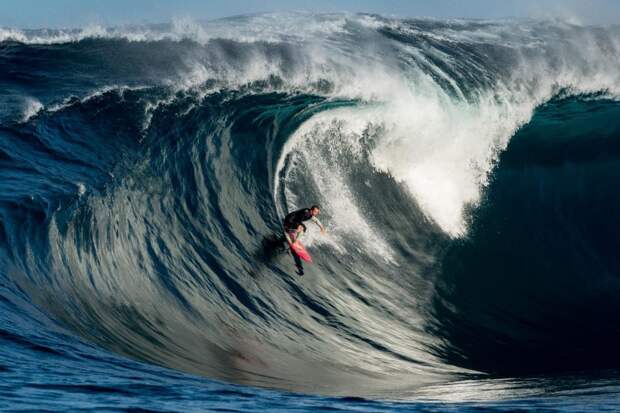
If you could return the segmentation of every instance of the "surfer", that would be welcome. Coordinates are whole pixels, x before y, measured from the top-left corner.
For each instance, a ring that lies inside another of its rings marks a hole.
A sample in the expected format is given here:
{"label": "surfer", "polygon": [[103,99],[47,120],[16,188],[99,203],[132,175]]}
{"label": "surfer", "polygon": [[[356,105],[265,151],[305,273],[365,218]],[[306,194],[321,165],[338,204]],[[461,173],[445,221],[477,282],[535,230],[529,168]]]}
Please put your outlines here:
{"label": "surfer", "polygon": [[285,230],[291,237],[292,242],[297,242],[300,235],[307,230],[306,226],[302,223],[305,221],[312,220],[321,230],[321,232],[325,232],[325,228],[317,218],[320,212],[320,205],[314,205],[309,208],[303,208],[287,214],[283,221],[283,225]]}
{"label": "surfer", "polygon": [[[300,209],[287,214],[283,221],[285,233],[292,245],[302,245],[299,241],[300,237],[307,229],[307,228],[303,222],[310,220],[316,224],[324,234],[325,228],[317,217],[320,212],[320,205],[314,205],[309,208]],[[299,275],[303,275],[303,268],[301,259],[297,253],[293,252],[296,267]]]}

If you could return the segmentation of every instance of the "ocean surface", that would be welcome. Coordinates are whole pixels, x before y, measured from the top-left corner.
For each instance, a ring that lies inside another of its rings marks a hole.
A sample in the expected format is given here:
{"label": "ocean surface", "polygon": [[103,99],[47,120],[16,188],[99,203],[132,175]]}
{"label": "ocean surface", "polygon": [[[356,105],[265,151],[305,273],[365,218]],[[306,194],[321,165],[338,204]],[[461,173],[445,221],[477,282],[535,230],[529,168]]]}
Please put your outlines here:
{"label": "ocean surface", "polygon": [[[558,21],[397,19],[371,15],[285,13],[245,16],[205,22],[182,19],[159,25],[53,30],[0,29],[0,411],[15,411],[438,412],[518,411],[620,411],[620,27],[587,27]],[[303,240],[314,260],[301,278],[287,249],[279,240],[281,218],[290,210],[320,203],[326,235],[311,225]]]}

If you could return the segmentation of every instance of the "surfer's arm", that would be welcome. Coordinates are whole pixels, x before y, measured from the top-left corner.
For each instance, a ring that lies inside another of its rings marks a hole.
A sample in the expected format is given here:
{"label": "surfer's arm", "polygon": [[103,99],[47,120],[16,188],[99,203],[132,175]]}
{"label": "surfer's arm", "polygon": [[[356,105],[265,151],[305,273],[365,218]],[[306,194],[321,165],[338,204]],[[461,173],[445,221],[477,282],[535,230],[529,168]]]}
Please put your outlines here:
{"label": "surfer's arm", "polygon": [[312,221],[320,228],[321,232],[325,232],[325,228],[321,222],[316,217],[312,217]]}
{"label": "surfer's arm", "polygon": [[295,233],[295,239],[293,243],[294,244],[299,244],[299,241],[301,237],[304,233],[304,230],[302,226],[300,225],[299,225],[296,230]]}

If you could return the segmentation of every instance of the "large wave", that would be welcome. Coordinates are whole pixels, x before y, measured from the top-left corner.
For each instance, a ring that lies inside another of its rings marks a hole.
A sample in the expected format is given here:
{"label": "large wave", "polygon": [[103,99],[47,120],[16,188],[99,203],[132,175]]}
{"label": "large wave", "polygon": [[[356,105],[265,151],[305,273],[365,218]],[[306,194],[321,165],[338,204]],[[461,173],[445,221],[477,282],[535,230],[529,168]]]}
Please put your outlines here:
{"label": "large wave", "polygon": [[[3,278],[51,317],[76,334],[111,351],[156,364],[239,383],[323,393],[378,393],[468,374],[510,375],[618,366],[618,316],[617,201],[620,35],[617,28],[579,27],[558,22],[397,20],[367,15],[276,14],[235,18],[201,24],[185,21],[160,26],[64,31],[0,31],[1,84],[0,157],[2,164],[0,254]],[[320,202],[328,234],[309,233],[305,239],[316,262],[303,278],[294,275],[291,256],[272,242],[286,211]]]}

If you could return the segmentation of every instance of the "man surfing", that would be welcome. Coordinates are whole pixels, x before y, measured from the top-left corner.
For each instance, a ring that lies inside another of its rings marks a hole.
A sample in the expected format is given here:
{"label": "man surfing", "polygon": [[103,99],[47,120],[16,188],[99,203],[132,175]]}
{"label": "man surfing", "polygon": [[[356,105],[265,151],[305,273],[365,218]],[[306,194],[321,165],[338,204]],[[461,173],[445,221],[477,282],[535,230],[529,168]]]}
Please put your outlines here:
{"label": "man surfing", "polygon": [[314,205],[309,208],[304,208],[287,214],[283,221],[283,224],[286,238],[291,247],[299,276],[304,274],[301,257],[308,261],[311,260],[309,256],[301,244],[299,240],[301,236],[307,229],[303,222],[310,220],[316,224],[324,234],[325,228],[317,218],[320,212],[320,208],[319,205]]}

